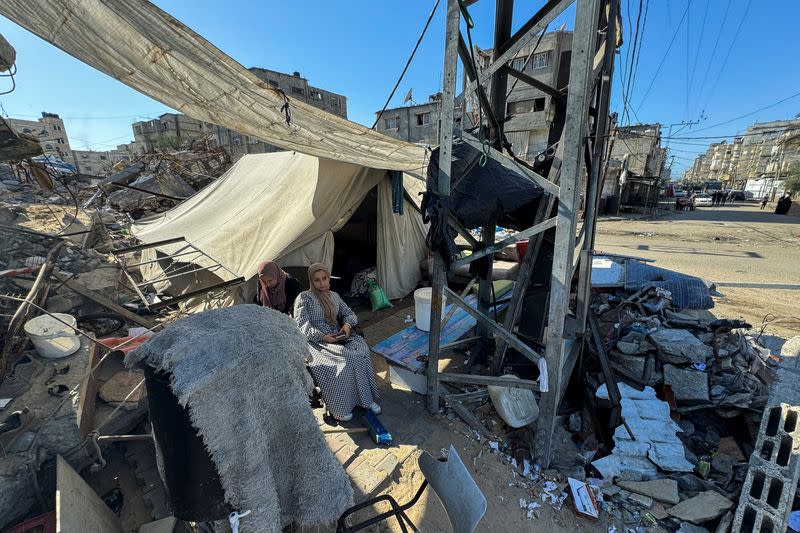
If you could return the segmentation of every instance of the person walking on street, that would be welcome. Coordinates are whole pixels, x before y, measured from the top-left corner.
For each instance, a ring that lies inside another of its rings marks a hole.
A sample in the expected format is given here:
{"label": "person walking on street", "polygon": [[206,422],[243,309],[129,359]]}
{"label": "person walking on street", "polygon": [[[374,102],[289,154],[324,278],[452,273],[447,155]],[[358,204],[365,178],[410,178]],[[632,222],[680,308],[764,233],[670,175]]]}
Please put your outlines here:
{"label": "person walking on street", "polygon": [[769,200],[769,196],[768,195],[764,195],[761,200],[761,205],[760,210],[764,210]]}
{"label": "person walking on street", "polygon": [[721,191],[720,194],[720,200],[721,206],[724,206],[726,201],[727,195],[728,193],[724,191]]}

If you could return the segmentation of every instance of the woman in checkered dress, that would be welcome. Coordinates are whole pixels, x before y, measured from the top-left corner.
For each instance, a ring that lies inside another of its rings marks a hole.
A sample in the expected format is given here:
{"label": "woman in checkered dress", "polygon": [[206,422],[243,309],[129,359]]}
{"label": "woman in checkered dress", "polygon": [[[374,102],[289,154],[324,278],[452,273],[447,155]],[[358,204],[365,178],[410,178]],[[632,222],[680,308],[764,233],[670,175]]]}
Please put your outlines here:
{"label": "woman in checkered dress", "polygon": [[321,390],[322,396],[331,415],[342,422],[352,419],[352,412],[356,405],[380,414],[380,408],[376,402],[378,391],[368,345],[362,337],[352,332],[358,321],[355,313],[344,303],[338,294],[330,290],[330,273],[325,265],[315,264],[308,269],[310,289],[301,293],[295,303],[294,316],[302,333],[307,336],[312,361],[309,366]]}

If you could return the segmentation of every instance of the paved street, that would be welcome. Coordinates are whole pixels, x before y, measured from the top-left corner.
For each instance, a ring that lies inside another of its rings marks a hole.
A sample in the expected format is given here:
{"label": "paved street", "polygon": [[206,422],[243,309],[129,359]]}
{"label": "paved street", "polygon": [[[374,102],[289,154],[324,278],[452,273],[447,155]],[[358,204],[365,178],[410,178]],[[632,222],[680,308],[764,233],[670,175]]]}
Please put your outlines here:
{"label": "paved street", "polygon": [[596,249],[605,251],[654,259],[658,266],[694,275],[720,283],[719,291],[726,296],[715,299],[716,307],[712,311],[720,317],[743,317],[758,326],[770,312],[782,322],[770,326],[769,333],[797,334],[800,330],[800,323],[790,323],[787,318],[800,316],[797,303],[800,298],[800,290],[725,287],[723,282],[743,282],[755,284],[800,284],[800,217],[776,215],[751,203],[736,203],[725,207],[699,208],[692,212],[670,212],[665,216],[652,220],[613,218],[599,221]]}

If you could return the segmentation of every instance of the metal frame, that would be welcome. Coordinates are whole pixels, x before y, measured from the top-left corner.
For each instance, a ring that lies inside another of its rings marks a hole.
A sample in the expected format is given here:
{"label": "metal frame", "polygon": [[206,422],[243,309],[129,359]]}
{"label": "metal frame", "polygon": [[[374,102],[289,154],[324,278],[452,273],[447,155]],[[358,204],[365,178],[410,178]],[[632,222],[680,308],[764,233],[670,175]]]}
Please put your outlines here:
{"label": "metal frame", "polygon": [[[472,92],[476,92],[487,119],[492,147],[487,154],[506,168],[527,177],[545,190],[532,226],[500,242],[494,243],[494,227],[481,229],[481,245],[486,248],[454,263],[462,266],[524,238],[532,238],[518,275],[510,305],[503,325],[494,321],[487,312],[490,276],[481,280],[481,294],[477,311],[447,287],[444,263],[438,252],[434,257],[432,306],[427,375],[428,410],[438,413],[441,394],[447,402],[459,403],[439,382],[452,382],[485,385],[491,384],[529,388],[541,392],[540,413],[534,438],[535,456],[545,468],[552,459],[554,429],[557,411],[576,360],[583,346],[591,287],[591,262],[595,240],[596,211],[599,203],[599,178],[606,152],[609,103],[620,0],[550,0],[514,34],[510,34],[513,0],[496,0],[495,34],[493,60],[482,72],[475,72],[469,60],[469,52],[459,29],[461,18],[459,0],[448,0],[446,24],[443,95],[441,114],[439,172],[436,192],[443,198],[450,195],[453,133],[470,145],[482,147],[479,140],[461,131],[454,121],[454,111]],[[505,115],[506,81],[508,74],[541,90],[565,104],[563,129],[548,177],[540,175],[511,153],[503,154],[503,147],[510,152],[497,118]],[[440,351],[451,346],[440,346],[442,294],[477,320],[477,342],[485,341],[491,333],[496,339],[493,369],[496,375],[501,371],[506,350],[509,344],[540,367],[540,381],[521,380],[466,374],[439,373],[438,366]],[[577,4],[570,65],[568,90],[563,92],[532,79],[508,66],[513,57],[551,22],[573,3]],[[550,285],[544,357],[532,349],[514,333],[521,314],[522,304],[540,249],[544,232],[555,227],[555,246]],[[459,56],[462,61],[467,82],[463,94],[456,97],[456,82]],[[577,237],[578,215],[582,208],[584,222]],[[491,80],[491,93],[487,98],[485,85]],[[453,223],[461,235],[467,231]]]}
{"label": "metal frame", "polygon": [[[244,283],[245,279],[240,277],[203,251],[187,241],[183,236],[155,242],[137,245],[113,251],[110,255],[120,268],[128,282],[130,290],[136,293],[144,306],[151,311],[156,311],[195,297],[233,287]],[[233,279],[197,289],[170,299],[153,304],[149,303],[142,289],[173,279],[202,272],[215,272],[221,269]],[[157,263],[162,261],[170,261],[170,264],[158,278],[146,281],[138,282],[129,268],[136,268],[149,264]],[[180,246],[176,252],[155,259],[130,263],[132,254],[166,245]],[[192,261],[203,257],[211,264],[204,267]]]}

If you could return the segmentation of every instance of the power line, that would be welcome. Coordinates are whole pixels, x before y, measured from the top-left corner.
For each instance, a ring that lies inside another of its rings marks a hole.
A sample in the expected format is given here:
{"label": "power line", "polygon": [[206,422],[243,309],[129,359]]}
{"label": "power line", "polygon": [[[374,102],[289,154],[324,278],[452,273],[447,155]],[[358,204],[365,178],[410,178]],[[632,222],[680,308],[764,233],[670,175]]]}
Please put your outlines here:
{"label": "power line", "polygon": [[705,70],[703,79],[698,92],[702,93],[708,78],[718,46],[730,9],[731,3],[733,2],[725,2],[725,10],[720,27],[715,40],[709,60],[708,66]]}
{"label": "power line", "polygon": [[[641,51],[643,47],[644,38],[645,30],[647,25],[647,21],[649,9],[649,1],[651,0],[646,0],[644,13],[642,25],[642,33],[640,39],[639,48],[639,52],[636,58],[635,68],[634,72],[634,76],[638,75],[639,69],[639,63],[641,56]],[[629,95],[631,98],[633,95],[633,91],[635,87],[635,80]],[[637,118],[638,121],[638,115]]]}
{"label": "power line", "polygon": [[371,129],[375,129],[382,115],[387,108],[396,91],[412,61],[417,50],[432,20],[440,2],[440,0],[436,0],[435,4],[429,15],[422,31],[418,38],[414,47],[398,79],[384,105],[382,109],[378,114],[374,123]]}
{"label": "power line", "polygon": [[[689,92],[691,92],[692,87],[694,84],[695,75],[697,67],[699,60],[700,51],[702,47],[703,38],[705,34],[705,30],[706,22],[708,15],[710,4],[710,0],[706,0],[706,8],[703,16],[700,34],[698,39],[697,50],[695,55],[695,59],[693,64],[691,78],[690,76]],[[688,41],[687,43],[687,50],[688,48]]]}
{"label": "power line", "polygon": [[644,96],[636,110],[640,109],[646,100],[659,74],[679,32],[684,20],[686,17],[689,9],[690,3],[687,3],[687,6],[678,25],[662,58]]}
{"label": "power line", "polygon": [[796,97],[800,96],[800,91],[792,95],[773,103],[737,117],[731,119],[726,121],[695,130],[695,132],[703,131],[709,129],[723,125],[725,125],[758,113],[762,111],[776,106],[780,104]]}
{"label": "power line", "polygon": [[737,39],[739,36],[743,25],[752,3],[752,0],[749,0],[744,11],[741,19],[734,33],[733,40],[729,46],[721,67],[705,101],[704,108],[707,106],[716,88],[725,69],[728,60],[731,54]]}
{"label": "power line", "polygon": [[[643,0],[639,0],[638,12],[630,59],[629,65],[627,65],[628,71],[626,91],[629,103],[632,93],[632,83],[634,76],[634,67],[637,50],[639,35],[640,22],[642,17],[643,9]],[[629,14],[629,21],[630,19],[630,12]],[[628,116],[629,120],[630,116]]]}

